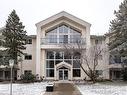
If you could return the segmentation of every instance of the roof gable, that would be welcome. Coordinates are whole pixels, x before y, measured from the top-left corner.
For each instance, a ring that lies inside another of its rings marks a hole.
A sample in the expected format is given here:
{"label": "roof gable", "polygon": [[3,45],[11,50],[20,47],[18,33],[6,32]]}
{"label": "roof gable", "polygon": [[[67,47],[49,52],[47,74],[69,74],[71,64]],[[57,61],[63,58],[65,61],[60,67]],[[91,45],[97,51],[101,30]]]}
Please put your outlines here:
{"label": "roof gable", "polygon": [[75,21],[75,22],[80,24],[81,25],[90,27],[91,25],[91,24],[74,16],[64,11],[61,12],[46,19],[37,23],[36,24],[37,27],[41,26],[40,27],[54,21],[55,20],[62,18],[67,18],[73,21]]}

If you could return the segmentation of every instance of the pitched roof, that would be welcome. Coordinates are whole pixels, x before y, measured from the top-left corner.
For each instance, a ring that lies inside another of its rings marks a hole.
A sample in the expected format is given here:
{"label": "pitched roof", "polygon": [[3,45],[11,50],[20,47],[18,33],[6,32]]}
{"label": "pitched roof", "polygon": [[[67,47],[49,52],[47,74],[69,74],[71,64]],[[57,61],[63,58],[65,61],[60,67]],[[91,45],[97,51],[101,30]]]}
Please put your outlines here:
{"label": "pitched roof", "polygon": [[76,22],[84,26],[89,26],[90,28],[91,24],[87,22],[72,15],[64,11],[63,11],[50,17],[37,23],[36,22],[36,26],[42,26],[51,22],[60,18],[64,17]]}

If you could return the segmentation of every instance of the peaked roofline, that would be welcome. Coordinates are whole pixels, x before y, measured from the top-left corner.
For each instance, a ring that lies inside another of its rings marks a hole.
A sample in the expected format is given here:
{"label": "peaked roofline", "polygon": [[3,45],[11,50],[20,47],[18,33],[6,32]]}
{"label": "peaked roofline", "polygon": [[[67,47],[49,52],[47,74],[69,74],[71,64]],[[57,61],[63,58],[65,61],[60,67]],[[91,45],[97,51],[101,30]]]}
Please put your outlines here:
{"label": "peaked roofline", "polygon": [[62,11],[50,17],[35,24],[37,26],[42,26],[55,20],[59,18],[64,17],[69,18],[69,19],[74,21],[84,26],[89,26],[90,28],[91,24],[75,16],[64,11]]}

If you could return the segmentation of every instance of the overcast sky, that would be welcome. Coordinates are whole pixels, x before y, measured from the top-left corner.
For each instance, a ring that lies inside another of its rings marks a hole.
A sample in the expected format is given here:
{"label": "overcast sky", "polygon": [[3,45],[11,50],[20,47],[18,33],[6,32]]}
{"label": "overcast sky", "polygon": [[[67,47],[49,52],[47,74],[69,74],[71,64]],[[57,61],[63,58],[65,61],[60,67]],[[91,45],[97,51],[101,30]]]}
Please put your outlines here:
{"label": "overcast sky", "polygon": [[20,19],[23,23],[24,26],[25,24],[25,29],[26,29],[28,34],[31,35],[36,34],[36,28],[35,24],[38,22],[43,20],[49,17],[62,11],[65,11],[75,16],[88,22],[92,24],[91,29],[91,34],[94,35],[101,35],[106,33],[107,32],[108,32],[109,27],[109,23],[114,17],[114,13],[113,15],[114,10],[118,10],[120,3],[124,0],[0,0],[0,27],[2,27],[4,26],[10,12],[14,9],[15,9]]}

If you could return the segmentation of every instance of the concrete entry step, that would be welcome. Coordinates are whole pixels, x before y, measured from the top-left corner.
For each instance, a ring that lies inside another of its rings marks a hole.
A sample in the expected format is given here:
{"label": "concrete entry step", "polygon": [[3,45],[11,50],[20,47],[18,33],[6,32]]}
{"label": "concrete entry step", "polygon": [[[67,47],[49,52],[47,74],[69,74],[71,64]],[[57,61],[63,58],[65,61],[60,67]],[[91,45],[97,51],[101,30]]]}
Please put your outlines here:
{"label": "concrete entry step", "polygon": [[46,93],[42,95],[82,95],[78,89],[76,88],[74,84],[70,83],[55,83],[54,87],[54,91],[52,92],[44,92]]}

